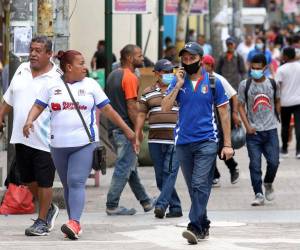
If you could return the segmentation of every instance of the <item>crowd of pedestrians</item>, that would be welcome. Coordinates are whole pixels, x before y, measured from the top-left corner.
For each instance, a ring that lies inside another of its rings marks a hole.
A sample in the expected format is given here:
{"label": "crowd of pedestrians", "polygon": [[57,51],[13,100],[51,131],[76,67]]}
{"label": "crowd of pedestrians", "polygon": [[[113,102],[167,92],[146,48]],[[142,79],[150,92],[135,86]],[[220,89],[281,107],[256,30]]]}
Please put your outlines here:
{"label": "crowd of pedestrians", "polygon": [[[274,199],[274,182],[280,161],[288,157],[292,118],[294,122],[296,141],[296,158],[300,160],[300,88],[298,82],[300,71],[299,57],[300,39],[295,30],[283,30],[274,27],[267,32],[259,31],[254,34],[247,34],[241,42],[232,36],[225,39],[226,51],[215,59],[212,55],[214,49],[205,39],[204,35],[193,34],[193,42],[188,41],[178,54],[179,60],[176,65],[177,52],[171,40],[167,40],[164,58],[157,61],[152,71],[155,81],[142,90],[139,97],[139,80],[135,71],[145,63],[142,51],[137,45],[127,44],[120,52],[120,63],[107,77],[104,91],[93,79],[87,77],[87,68],[82,54],[76,50],[61,51],[56,57],[60,62],[59,68],[52,60],[52,43],[47,37],[39,36],[32,39],[30,46],[29,62],[23,63],[17,70],[4,96],[0,111],[0,129],[2,129],[5,115],[13,111],[13,127],[11,143],[15,144],[17,165],[20,170],[22,180],[30,189],[39,204],[38,217],[31,226],[25,229],[25,236],[46,236],[53,228],[60,209],[52,202],[52,187],[56,169],[63,185],[68,221],[60,227],[66,238],[78,239],[82,232],[81,218],[85,201],[85,185],[92,168],[93,151],[99,145],[99,135],[96,120],[96,109],[109,118],[108,135],[117,155],[107,197],[106,212],[109,216],[135,215],[135,208],[126,208],[118,203],[127,182],[145,212],[154,211],[154,216],[159,219],[183,216],[180,198],[175,187],[178,172],[181,167],[191,201],[188,226],[182,235],[191,245],[209,236],[210,221],[207,216],[207,206],[212,187],[219,185],[220,175],[217,166],[217,156],[224,161],[230,172],[230,182],[235,185],[239,179],[239,165],[234,158],[235,150],[231,130],[238,128],[245,131],[244,135],[249,158],[249,172],[254,195],[251,205],[258,206]],[[159,193],[157,197],[149,197],[138,173],[138,155],[144,138],[143,129],[145,123],[149,123],[148,147],[154,167],[156,183]],[[105,65],[104,41],[100,41],[91,63],[93,71]],[[262,154],[266,159],[267,164],[264,179],[262,175]],[[281,123],[281,144],[277,133]]]}

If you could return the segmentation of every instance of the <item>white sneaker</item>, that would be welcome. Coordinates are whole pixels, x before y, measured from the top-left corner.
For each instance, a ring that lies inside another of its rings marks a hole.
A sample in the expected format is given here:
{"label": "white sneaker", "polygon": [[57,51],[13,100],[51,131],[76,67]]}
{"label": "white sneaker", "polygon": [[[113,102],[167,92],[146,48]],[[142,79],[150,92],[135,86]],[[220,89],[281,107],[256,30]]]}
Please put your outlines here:
{"label": "white sneaker", "polygon": [[274,192],[273,186],[272,183],[264,183],[265,191],[265,196],[266,200],[270,201],[274,200],[275,197]]}
{"label": "white sneaker", "polygon": [[300,153],[297,153],[296,156],[297,159],[300,159]]}
{"label": "white sneaker", "polygon": [[220,187],[221,186],[220,181],[220,179],[218,178],[214,178],[212,183],[212,187]]}
{"label": "white sneaker", "polygon": [[264,197],[262,193],[258,193],[255,195],[255,199],[252,201],[251,205],[254,206],[260,206],[264,205]]}

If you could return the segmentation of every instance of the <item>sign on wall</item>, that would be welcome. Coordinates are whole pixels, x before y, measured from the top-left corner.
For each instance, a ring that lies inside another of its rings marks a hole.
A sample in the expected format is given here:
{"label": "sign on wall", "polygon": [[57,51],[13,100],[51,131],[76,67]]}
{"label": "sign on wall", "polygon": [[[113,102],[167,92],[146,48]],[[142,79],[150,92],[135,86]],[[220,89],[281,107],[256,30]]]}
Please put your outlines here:
{"label": "sign on wall", "polygon": [[114,0],[113,3],[113,13],[134,14],[143,14],[147,13],[147,0]]}
{"label": "sign on wall", "polygon": [[[208,13],[209,9],[209,0],[194,0],[194,1],[191,8],[190,13],[195,15],[204,14]],[[164,14],[167,15],[176,15],[178,14],[179,0],[165,0],[164,3]]]}

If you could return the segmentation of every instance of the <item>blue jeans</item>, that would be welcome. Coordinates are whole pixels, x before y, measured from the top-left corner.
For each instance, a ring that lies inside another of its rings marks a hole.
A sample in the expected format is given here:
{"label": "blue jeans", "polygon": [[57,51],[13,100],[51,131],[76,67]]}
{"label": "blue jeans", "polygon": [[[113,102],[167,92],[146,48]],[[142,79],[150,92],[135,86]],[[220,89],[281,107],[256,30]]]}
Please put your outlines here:
{"label": "blue jeans", "polygon": [[210,222],[207,217],[207,210],[206,210],[211,190],[214,173],[214,168],[217,154],[218,146],[216,142],[210,141],[205,141],[203,142],[197,142],[181,145],[176,145],[176,153],[181,165],[182,172],[186,182],[191,200],[191,208],[189,214],[190,224],[196,229],[200,232],[205,228],[207,228]]}
{"label": "blue jeans", "polygon": [[175,184],[177,177],[179,166],[179,162],[177,159],[175,151],[175,146],[171,144],[149,143],[149,149],[152,161],[153,161],[154,167],[157,186],[161,192],[156,202],[156,207],[161,208],[165,210],[169,207],[169,212],[182,212],[180,201],[177,193],[175,189]]}
{"label": "blue jeans", "polygon": [[249,167],[250,171],[251,181],[253,189],[255,194],[259,193],[263,193],[262,188],[262,172],[261,159],[262,153],[265,157],[267,162],[266,175],[265,173],[264,183],[273,183],[276,175],[279,164],[279,143],[277,129],[274,129],[266,131],[257,131],[256,134],[247,134],[246,139],[248,154],[250,161]]}
{"label": "blue jeans", "polygon": [[127,139],[121,130],[117,129],[112,131],[112,137],[110,139],[115,148],[117,152],[117,157],[115,167],[110,186],[107,196],[106,208],[113,209],[118,207],[121,194],[125,186],[128,182],[132,191],[137,199],[143,205],[152,201],[147,194],[140,180],[137,169],[137,158],[136,154],[133,149],[131,142]]}

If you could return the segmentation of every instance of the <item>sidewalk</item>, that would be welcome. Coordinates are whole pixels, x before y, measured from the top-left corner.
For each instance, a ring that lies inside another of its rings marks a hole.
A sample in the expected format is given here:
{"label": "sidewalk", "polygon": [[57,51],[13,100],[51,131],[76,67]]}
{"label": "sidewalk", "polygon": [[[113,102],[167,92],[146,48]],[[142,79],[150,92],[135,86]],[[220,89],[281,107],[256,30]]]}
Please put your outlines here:
{"label": "sidewalk", "polygon": [[[209,204],[209,216],[213,223],[210,232],[210,239],[195,246],[189,246],[181,236],[188,219],[188,214],[190,203],[186,187],[181,173],[179,174],[176,188],[183,203],[184,217],[176,219],[155,219],[152,211],[145,214],[127,185],[121,198],[120,204],[129,207],[134,207],[139,211],[135,216],[116,217],[106,216],[105,211],[106,196],[113,169],[109,169],[106,176],[101,176],[99,188],[93,187],[93,180],[88,180],[86,205],[82,222],[84,233],[81,239],[75,242],[64,239],[60,231],[60,227],[67,219],[65,210],[61,210],[54,230],[49,237],[37,237],[29,238],[24,236],[24,228],[31,224],[30,218],[35,218],[36,215],[0,216],[0,249],[70,249],[141,250],[194,249],[217,250],[221,249],[236,250],[251,250],[278,249],[283,250],[300,249],[300,184],[299,180],[300,172],[300,160],[296,160],[294,156],[294,147],[292,147],[289,158],[284,160],[280,166],[275,184],[276,201],[267,203],[262,207],[250,207],[253,197],[248,168],[248,160],[246,148],[237,151],[236,156],[240,169],[240,181],[234,185],[230,184],[228,168],[222,162],[218,163],[221,174],[221,187],[213,189]],[[153,167],[141,167],[139,169],[142,181],[150,195],[154,196],[158,194],[154,178]]]}

